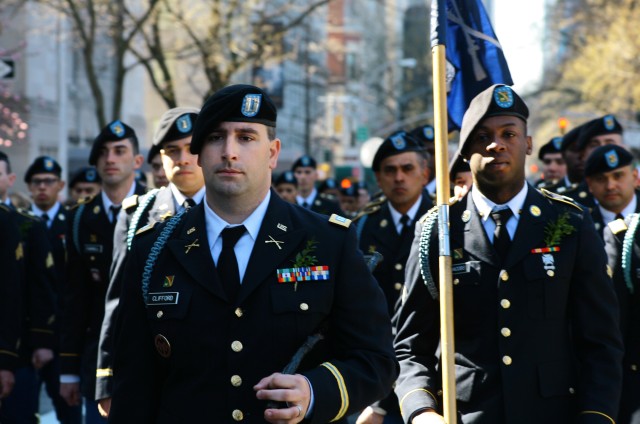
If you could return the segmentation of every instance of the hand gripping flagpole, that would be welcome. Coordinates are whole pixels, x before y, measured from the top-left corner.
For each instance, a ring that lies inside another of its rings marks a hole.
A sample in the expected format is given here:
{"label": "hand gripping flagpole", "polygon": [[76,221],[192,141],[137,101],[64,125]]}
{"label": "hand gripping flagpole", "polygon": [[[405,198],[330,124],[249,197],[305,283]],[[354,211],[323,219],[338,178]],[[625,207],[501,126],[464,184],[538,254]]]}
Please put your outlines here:
{"label": "hand gripping flagpole", "polygon": [[433,71],[434,118],[435,138],[435,154],[438,214],[439,254],[439,289],[441,333],[440,337],[443,386],[443,416],[447,424],[456,424],[457,420],[456,409],[456,393],[454,351],[453,292],[452,283],[451,258],[449,236],[449,203],[450,187],[448,171],[448,128],[446,74],[446,17],[445,0],[432,0],[431,11],[431,40]]}

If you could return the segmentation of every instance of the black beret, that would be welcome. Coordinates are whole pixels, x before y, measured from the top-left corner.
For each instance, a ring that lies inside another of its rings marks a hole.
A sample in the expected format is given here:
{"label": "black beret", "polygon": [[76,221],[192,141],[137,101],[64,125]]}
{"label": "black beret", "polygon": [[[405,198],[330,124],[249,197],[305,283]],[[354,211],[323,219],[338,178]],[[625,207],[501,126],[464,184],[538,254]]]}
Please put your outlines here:
{"label": "black beret", "polygon": [[338,184],[336,180],[333,178],[327,178],[319,185],[318,190],[318,191],[322,192],[328,189],[334,189],[338,188]]}
{"label": "black beret", "polygon": [[159,145],[152,145],[150,149],[149,150],[147,157],[147,163],[151,164],[151,163],[153,159],[156,155],[160,154],[161,146]]}
{"label": "black beret", "polygon": [[348,197],[352,197],[357,198],[358,196],[358,188],[356,185],[352,184],[351,186],[344,188],[343,187],[340,191],[341,195]]}
{"label": "black beret", "polygon": [[501,84],[496,84],[484,90],[473,99],[464,115],[460,132],[460,139],[458,152],[463,154],[467,140],[480,122],[486,118],[497,116],[514,116],[520,118],[526,122],[529,115],[529,111],[527,106],[517,93],[511,87]]}
{"label": "black beret", "polygon": [[458,155],[450,162],[449,171],[450,182],[454,180],[457,173],[462,172],[469,172],[471,171],[469,163],[461,156]]}
{"label": "black beret", "polygon": [[570,145],[571,145],[577,141],[583,128],[583,124],[574,128],[565,134],[562,138],[561,151],[564,151],[568,149]]}
{"label": "black beret", "polygon": [[204,104],[194,125],[190,150],[192,154],[199,154],[206,138],[221,122],[246,122],[262,124],[271,127],[276,127],[277,113],[276,107],[265,91],[255,86],[239,84],[225,87],[210,96]]}
{"label": "black beret", "polygon": [[584,124],[582,130],[579,135],[578,140],[580,149],[584,148],[590,139],[597,136],[609,134],[623,134],[623,129],[621,125],[613,115],[607,115],[602,117],[594,119]]}
{"label": "black beret", "polygon": [[609,144],[598,147],[591,153],[586,162],[585,167],[585,176],[590,176],[601,173],[607,172],[629,165],[633,160],[632,154],[624,148],[617,145]]}
{"label": "black beret", "polygon": [[558,137],[553,138],[539,149],[538,156],[538,160],[543,160],[544,155],[551,153],[561,153],[561,149],[563,141],[563,137]]}
{"label": "black beret", "polygon": [[301,167],[310,167],[315,169],[317,167],[317,163],[316,160],[312,157],[308,155],[303,155],[294,162],[291,169],[294,172],[296,168]]}
{"label": "black beret", "polygon": [[86,167],[79,170],[73,177],[70,182],[69,187],[72,188],[78,183],[83,182],[96,183],[101,184],[101,179],[97,171],[94,167]]}
{"label": "black beret", "polygon": [[36,158],[32,164],[28,168],[24,177],[24,182],[29,183],[31,179],[34,174],[45,173],[50,173],[54,174],[58,177],[60,177],[62,172],[61,167],[54,159],[48,156],[41,156]]}
{"label": "black beret", "polygon": [[153,137],[153,145],[158,146],[165,142],[177,140],[185,138],[189,136],[193,133],[193,124],[196,120],[198,116],[198,109],[189,107],[173,108],[165,112],[160,119],[159,125]]}
{"label": "black beret", "polygon": [[94,139],[89,158],[89,164],[94,165],[96,164],[102,145],[107,142],[118,141],[131,138],[134,144],[137,144],[137,139],[135,131],[127,125],[119,120],[115,120],[105,126],[101,131],[98,136]]}
{"label": "black beret", "polygon": [[425,147],[417,140],[404,131],[397,131],[385,139],[376,152],[372,164],[372,168],[374,172],[378,172],[382,161],[388,157],[407,152],[423,152]]}
{"label": "black beret", "polygon": [[276,186],[280,185],[281,184],[292,184],[296,186],[297,188],[297,180],[293,172],[291,171],[284,171],[279,175],[274,184]]}
{"label": "black beret", "polygon": [[420,126],[409,131],[409,135],[415,139],[423,143],[430,143],[434,142],[435,138],[435,131],[433,125],[426,125]]}

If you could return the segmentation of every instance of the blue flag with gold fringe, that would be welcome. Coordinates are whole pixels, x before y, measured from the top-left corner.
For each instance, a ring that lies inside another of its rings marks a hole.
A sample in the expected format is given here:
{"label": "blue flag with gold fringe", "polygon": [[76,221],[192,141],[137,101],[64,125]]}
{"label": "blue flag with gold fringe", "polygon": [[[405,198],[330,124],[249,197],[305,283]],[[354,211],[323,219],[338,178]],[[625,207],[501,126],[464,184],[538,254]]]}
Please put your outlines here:
{"label": "blue flag with gold fringe", "polygon": [[490,86],[498,83],[513,85],[512,80],[504,54],[481,0],[432,0],[431,39],[432,47],[436,45],[444,45],[446,49],[446,58],[448,125],[450,131],[461,128],[463,116],[471,101],[475,96]]}

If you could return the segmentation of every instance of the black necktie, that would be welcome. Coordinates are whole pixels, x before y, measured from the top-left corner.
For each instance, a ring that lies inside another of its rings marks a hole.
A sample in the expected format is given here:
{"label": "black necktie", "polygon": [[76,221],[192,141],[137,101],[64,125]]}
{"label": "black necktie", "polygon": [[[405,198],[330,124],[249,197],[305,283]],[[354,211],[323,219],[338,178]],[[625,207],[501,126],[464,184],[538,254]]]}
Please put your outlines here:
{"label": "black necktie", "polygon": [[48,214],[47,213],[43,213],[41,217],[41,218],[47,227],[49,226],[49,222],[50,218]]}
{"label": "black necktie", "polygon": [[624,216],[620,213],[618,213],[615,218],[616,219],[620,219],[624,220]]}
{"label": "black necktie", "polygon": [[506,227],[507,222],[512,215],[513,214],[510,208],[506,208],[498,211],[495,210],[491,212],[491,216],[497,225],[494,231],[494,237],[493,244],[503,262],[507,255],[511,240]]}
{"label": "black necktie", "polygon": [[408,215],[403,215],[400,220],[400,222],[402,226],[400,234],[402,239],[403,239],[408,236],[411,231],[411,227],[409,223],[410,219]]}
{"label": "black necktie", "polygon": [[121,209],[121,205],[111,205],[110,208],[111,214],[111,218],[110,222],[113,224],[115,224],[116,223],[119,212]]}
{"label": "black necktie", "polygon": [[186,198],[183,203],[182,205],[184,209],[188,209],[196,205],[195,201],[191,198]]}
{"label": "black necktie", "polygon": [[221,234],[223,241],[222,250],[218,259],[217,269],[221,282],[229,301],[235,302],[240,286],[240,277],[238,264],[234,249],[235,245],[241,236],[245,233],[246,229],[243,225],[234,227],[228,227],[223,230]]}
{"label": "black necktie", "polygon": [[303,201],[302,206],[303,208],[307,209],[309,208],[309,204],[305,201]]}

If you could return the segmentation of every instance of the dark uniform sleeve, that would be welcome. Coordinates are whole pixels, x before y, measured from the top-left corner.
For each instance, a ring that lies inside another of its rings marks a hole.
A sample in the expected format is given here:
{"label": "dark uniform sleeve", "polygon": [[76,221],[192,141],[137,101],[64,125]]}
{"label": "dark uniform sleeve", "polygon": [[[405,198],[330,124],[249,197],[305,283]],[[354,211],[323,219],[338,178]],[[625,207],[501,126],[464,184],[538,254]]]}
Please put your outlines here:
{"label": "dark uniform sleeve", "polygon": [[74,240],[73,225],[77,215],[82,209],[76,208],[70,215],[68,233],[66,239],[69,240],[68,251],[67,280],[62,283],[60,318],[60,354],[61,374],[81,375],[81,356],[85,342],[85,335],[90,312],[90,303],[84,300],[90,297],[90,287],[85,276],[89,273]]}
{"label": "dark uniform sleeve", "polygon": [[364,258],[358,249],[355,230],[351,227],[342,246],[341,262],[337,265],[336,290],[333,308],[330,315],[329,332],[334,341],[336,357],[328,359],[317,368],[303,373],[312,384],[315,402],[311,423],[322,423],[337,420],[348,414],[360,411],[374,401],[385,397],[390,391],[398,371],[398,367],[392,347],[391,326],[383,293],[367,268]]}
{"label": "dark uniform sleeve", "polygon": [[127,239],[128,229],[130,221],[130,215],[126,211],[119,214],[114,233],[113,261],[111,265],[109,287],[108,285],[105,302],[105,312],[101,328],[98,350],[97,366],[96,373],[96,399],[98,400],[111,397],[112,393],[113,366],[113,329],[120,299],[124,266],[128,252]]}
{"label": "dark uniform sleeve", "polygon": [[436,354],[440,337],[439,303],[429,293],[420,275],[419,264],[419,242],[422,229],[422,222],[416,223],[415,235],[406,267],[405,290],[402,295],[402,301],[396,313],[394,320],[397,326],[395,342],[396,355],[400,364],[400,373],[395,390],[399,400],[401,413],[405,421],[409,422],[418,413],[427,409],[438,410],[438,392],[441,385],[441,377],[436,371],[438,360]]}
{"label": "dark uniform sleeve", "polygon": [[23,246],[20,240],[20,235],[17,227],[6,211],[0,211],[0,266],[2,273],[0,288],[0,370],[14,370],[18,363],[17,345],[20,333],[22,315],[21,310],[22,301],[20,287],[21,274],[20,270],[23,265],[24,255]]}
{"label": "dark uniform sleeve", "polygon": [[611,273],[601,239],[596,232],[590,215],[584,211],[579,232],[579,249],[577,253],[572,276],[569,311],[572,315],[572,328],[575,353],[580,363],[579,404],[579,415],[578,422],[582,424],[610,423],[617,417],[622,381],[623,344],[619,326],[619,307],[611,278]]}
{"label": "dark uniform sleeve", "polygon": [[46,231],[45,224],[36,218],[30,218],[32,222],[27,236],[28,251],[26,259],[26,275],[27,313],[29,318],[28,335],[29,340],[25,341],[32,349],[46,348],[53,349],[56,345],[54,329],[55,319],[55,300],[54,289],[57,285],[52,249]]}

